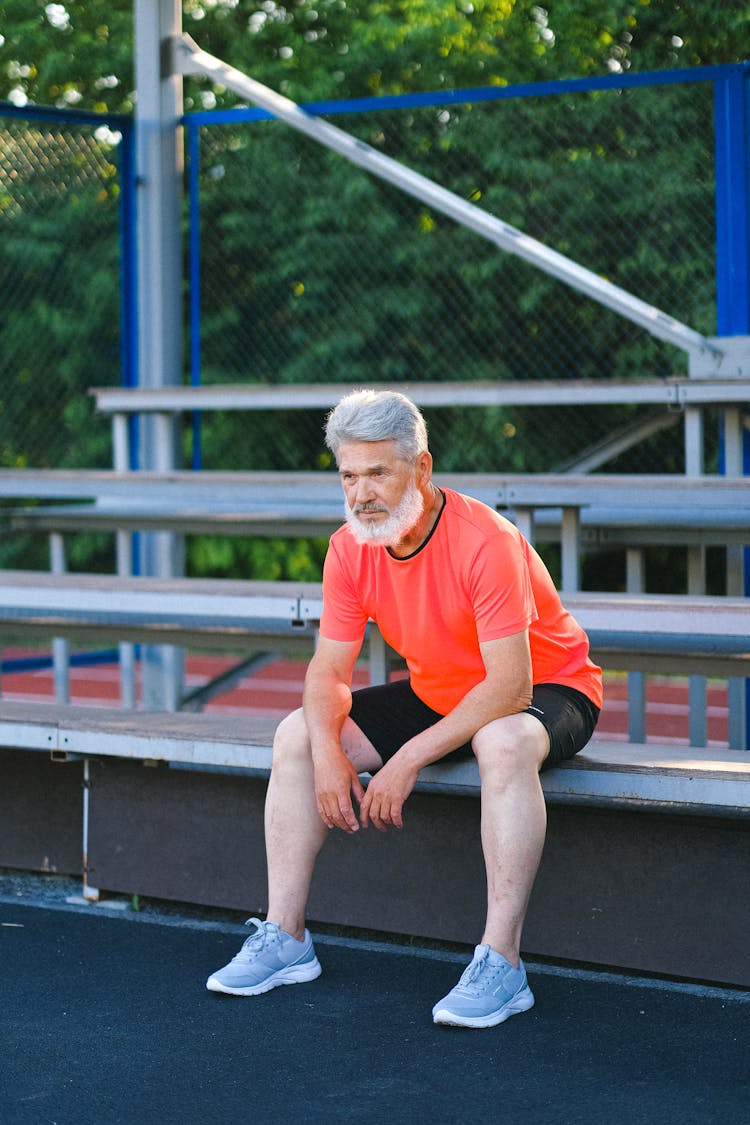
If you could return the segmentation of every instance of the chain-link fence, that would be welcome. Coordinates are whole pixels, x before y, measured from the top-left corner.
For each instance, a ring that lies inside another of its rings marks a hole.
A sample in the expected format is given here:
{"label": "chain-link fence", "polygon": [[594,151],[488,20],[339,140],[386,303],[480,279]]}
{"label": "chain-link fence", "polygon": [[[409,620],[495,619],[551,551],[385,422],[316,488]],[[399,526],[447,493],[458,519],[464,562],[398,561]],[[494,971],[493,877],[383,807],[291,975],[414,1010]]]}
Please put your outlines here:
{"label": "chain-link fence", "polygon": [[0,106],[0,443],[1,467],[105,467],[112,464],[107,422],[94,420],[87,392],[89,386],[120,381],[122,369],[121,300],[123,265],[121,251],[122,178],[119,169],[124,135],[130,132],[130,122],[59,111],[24,110],[22,116],[10,106]]}
{"label": "chain-link fence", "polygon": [[[280,124],[239,113],[220,123],[203,114],[192,126],[200,129],[200,325],[201,381],[317,382],[368,385],[379,381],[633,379],[686,373],[685,355],[533,268]],[[599,89],[468,103],[383,108],[337,116],[335,124],[704,333],[716,332],[712,82],[698,81],[675,85]],[[585,406],[560,408],[470,408],[426,411],[437,465],[444,470],[548,471],[575,466],[584,451],[618,429],[642,421],[649,408]],[[314,468],[325,462],[319,416],[292,413],[280,425],[278,415],[205,418],[201,457],[206,467]],[[679,471],[683,468],[681,427],[662,427],[633,454],[623,454],[601,467],[639,471]]]}
{"label": "chain-link fence", "polygon": [[[199,188],[200,265],[187,284],[200,284],[199,318],[191,326],[201,381],[318,382],[365,385],[381,381],[631,379],[685,373],[684,355],[566,287],[282,125],[240,110],[218,119],[209,114],[188,116],[188,131],[199,130],[200,161],[193,174]],[[500,99],[394,105],[394,99],[373,100],[371,109],[336,113],[337,125],[705,333],[716,332],[713,80],[677,71],[658,80],[667,84],[600,88],[575,83],[528,91],[503,91]],[[122,331],[123,239],[133,238],[132,215],[122,203],[134,183],[122,168],[132,123],[58,111],[0,109],[0,465],[105,466],[111,464],[108,425],[93,416],[87,387],[122,380],[122,353],[134,354],[134,337]],[[541,471],[575,466],[586,449],[648,414],[644,407],[602,408],[580,404],[570,408],[437,409],[427,412],[438,468],[449,470]],[[292,411],[281,423],[278,415],[207,415],[202,429],[202,462],[206,468],[316,468],[325,462],[319,414]],[[682,429],[676,424],[600,467],[649,471],[682,469]]]}

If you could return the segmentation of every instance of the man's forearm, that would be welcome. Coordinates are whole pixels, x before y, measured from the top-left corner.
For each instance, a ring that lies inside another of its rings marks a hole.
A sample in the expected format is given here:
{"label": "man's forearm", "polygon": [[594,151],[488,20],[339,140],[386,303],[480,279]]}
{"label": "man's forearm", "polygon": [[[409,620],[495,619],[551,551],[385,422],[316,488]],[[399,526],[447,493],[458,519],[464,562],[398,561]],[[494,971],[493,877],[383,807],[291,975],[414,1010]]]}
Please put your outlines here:
{"label": "man's forearm", "polygon": [[485,679],[469,691],[450,713],[405,744],[399,752],[418,770],[427,765],[438,760],[464,744],[469,743],[479,729],[496,719],[526,710],[531,700],[531,692],[520,687],[511,693],[490,679]]}
{"label": "man's forearm", "polygon": [[340,750],[340,734],[343,724],[351,709],[351,691],[349,685],[328,674],[318,674],[313,671],[306,677],[303,695],[303,709],[313,755],[329,753],[333,749]]}

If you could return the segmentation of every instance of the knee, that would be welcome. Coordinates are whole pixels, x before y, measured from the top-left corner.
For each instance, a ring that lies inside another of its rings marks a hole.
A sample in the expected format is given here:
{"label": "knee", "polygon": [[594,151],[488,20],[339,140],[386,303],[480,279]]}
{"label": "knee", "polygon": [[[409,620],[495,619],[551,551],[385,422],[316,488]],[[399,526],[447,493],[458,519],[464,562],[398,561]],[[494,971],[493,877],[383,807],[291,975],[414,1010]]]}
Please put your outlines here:
{"label": "knee", "polygon": [[496,720],[479,729],[472,741],[472,747],[479,767],[482,783],[493,781],[502,785],[527,770],[537,773],[548,751],[548,737],[545,729],[533,716],[523,713]]}
{"label": "knee", "polygon": [[273,769],[309,758],[309,739],[302,709],[301,708],[292,712],[283,719],[277,727],[273,742]]}

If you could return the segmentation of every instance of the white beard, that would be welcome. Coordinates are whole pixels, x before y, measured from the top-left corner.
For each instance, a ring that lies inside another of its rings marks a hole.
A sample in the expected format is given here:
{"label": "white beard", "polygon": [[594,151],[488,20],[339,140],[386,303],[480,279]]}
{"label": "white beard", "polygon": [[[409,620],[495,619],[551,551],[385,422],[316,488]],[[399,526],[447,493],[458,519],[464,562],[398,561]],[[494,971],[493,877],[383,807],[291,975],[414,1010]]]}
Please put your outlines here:
{"label": "white beard", "polygon": [[[416,525],[424,512],[424,499],[412,480],[407,487],[402,498],[394,508],[389,509],[383,505],[356,505],[352,508],[345,501],[345,510],[348,528],[360,544],[373,546],[396,547]],[[363,510],[387,512],[387,519],[380,521],[361,521],[356,513]]]}

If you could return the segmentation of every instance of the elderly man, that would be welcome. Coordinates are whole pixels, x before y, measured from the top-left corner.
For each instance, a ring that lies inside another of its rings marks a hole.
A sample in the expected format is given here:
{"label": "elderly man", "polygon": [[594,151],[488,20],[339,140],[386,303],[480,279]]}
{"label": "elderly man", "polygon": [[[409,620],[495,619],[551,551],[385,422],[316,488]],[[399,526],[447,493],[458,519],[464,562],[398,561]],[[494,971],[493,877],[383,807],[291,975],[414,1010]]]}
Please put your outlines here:
{"label": "elderly man", "polygon": [[[543,562],[513,524],[480,502],[434,483],[423,416],[407,397],[389,391],[361,390],[344,397],[327,419],[326,440],[336,459],[345,497],[346,524],[332,536],[324,568],[320,640],[306,676],[302,708],[285,719],[278,728],[266,805],[266,836],[269,889],[267,921],[250,920],[255,929],[232,961],[207,979],[210,991],[253,996],[279,985],[313,980],[321,971],[304,917],[316,857],[331,829],[352,833],[371,825],[381,830],[403,827],[403,807],[423,766],[451,755],[475,754],[481,777],[481,838],[487,878],[487,918],[481,941],[457,985],[432,1008],[435,1023],[487,1028],[531,1007],[534,1001],[520,956],[521,930],[546,833],[546,811],[538,771],[576,754],[591,737],[601,707],[601,671],[589,660],[587,636],[563,606]],[[352,692],[352,674],[369,618],[376,622],[387,642],[405,658],[410,678]],[[373,774],[365,793],[358,774]]]}

